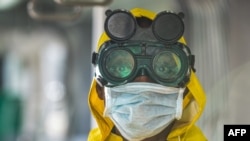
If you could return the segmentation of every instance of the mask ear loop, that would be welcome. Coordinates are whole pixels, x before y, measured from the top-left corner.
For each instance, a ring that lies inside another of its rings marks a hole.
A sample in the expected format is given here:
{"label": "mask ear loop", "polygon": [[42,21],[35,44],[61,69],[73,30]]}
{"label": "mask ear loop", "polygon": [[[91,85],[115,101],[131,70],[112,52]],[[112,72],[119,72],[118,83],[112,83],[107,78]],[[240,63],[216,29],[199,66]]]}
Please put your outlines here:
{"label": "mask ear loop", "polygon": [[112,108],[112,103],[110,99],[111,99],[111,96],[110,95],[112,91],[110,87],[106,87],[104,86],[105,101],[105,107],[103,112],[103,116],[106,117],[108,117],[108,112],[109,114],[110,110],[108,110]]}
{"label": "mask ear loop", "polygon": [[175,116],[177,120],[181,119],[183,106],[183,95],[185,88],[180,88],[178,95],[178,97],[176,103],[177,104],[176,107],[176,112]]}
{"label": "mask ear loop", "polygon": [[117,41],[124,41],[129,39],[135,34],[136,28],[136,21],[133,15],[129,11],[122,9],[116,9],[118,10],[110,11],[112,10],[107,10],[106,13],[107,17],[104,24],[104,29],[107,34],[112,40]]}
{"label": "mask ear loop", "polygon": [[184,24],[182,18],[185,17],[181,15],[183,14],[177,14],[165,11],[158,13],[152,24],[152,31],[154,35],[158,40],[163,42],[166,43],[172,43],[176,42],[183,36],[184,30]]}

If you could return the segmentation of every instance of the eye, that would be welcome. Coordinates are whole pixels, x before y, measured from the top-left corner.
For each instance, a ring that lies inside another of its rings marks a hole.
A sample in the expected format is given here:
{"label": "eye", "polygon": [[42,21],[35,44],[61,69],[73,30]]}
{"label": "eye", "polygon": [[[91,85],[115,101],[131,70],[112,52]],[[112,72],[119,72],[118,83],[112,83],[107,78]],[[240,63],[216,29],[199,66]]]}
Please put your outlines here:
{"label": "eye", "polygon": [[114,50],[107,56],[105,64],[106,69],[110,76],[118,78],[125,78],[129,76],[133,70],[134,68],[134,63],[135,65],[134,59],[132,55],[132,54],[125,50]]}
{"label": "eye", "polygon": [[166,79],[175,79],[180,71],[181,69],[181,63],[180,59],[177,55],[173,53],[168,51],[164,51],[155,56],[153,62],[153,69],[156,75],[161,78]]}

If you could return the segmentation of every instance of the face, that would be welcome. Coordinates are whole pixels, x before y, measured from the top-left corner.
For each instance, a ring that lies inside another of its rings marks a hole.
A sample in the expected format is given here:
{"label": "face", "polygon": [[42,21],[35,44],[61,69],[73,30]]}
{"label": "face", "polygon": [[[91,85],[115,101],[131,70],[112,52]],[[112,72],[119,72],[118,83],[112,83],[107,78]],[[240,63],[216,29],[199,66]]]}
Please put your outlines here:
{"label": "face", "polygon": [[[142,28],[146,28],[150,27],[151,24],[152,26],[152,20],[145,17],[137,17],[136,20],[137,24]],[[141,76],[137,76],[132,82],[151,82],[155,83],[152,79],[142,72],[143,73],[139,75]],[[97,82],[96,90],[100,99],[105,100],[105,98],[104,87],[100,86]],[[122,64],[120,63],[133,62],[128,60],[124,61],[124,57],[120,56],[120,59],[119,57],[114,60],[110,59],[112,61],[110,61],[111,63],[109,64],[116,64],[116,62],[120,62],[118,63]],[[168,73],[175,73],[180,71],[180,68],[178,67],[176,67],[174,68],[179,70],[175,71],[176,70],[168,70]],[[158,61],[158,66],[161,66],[161,62],[163,64],[167,62],[177,62],[175,61],[170,61],[160,62]],[[116,74],[119,75],[115,72],[117,72],[117,69],[114,69],[113,72],[109,72],[111,73],[117,77]],[[161,58],[157,59],[159,60],[168,60],[173,58]],[[135,64],[127,65],[126,64],[127,68],[133,68],[130,66]],[[179,65],[173,64],[172,65],[173,66],[177,66]],[[161,68],[163,67],[159,67],[155,66],[157,68]],[[168,65],[168,68],[173,68],[175,67],[169,67]],[[111,58],[115,58],[113,57],[111,56]],[[121,55],[121,53],[118,54]],[[168,64],[170,65],[172,64]],[[180,65],[180,62],[179,63]],[[120,75],[119,76],[120,78]]]}

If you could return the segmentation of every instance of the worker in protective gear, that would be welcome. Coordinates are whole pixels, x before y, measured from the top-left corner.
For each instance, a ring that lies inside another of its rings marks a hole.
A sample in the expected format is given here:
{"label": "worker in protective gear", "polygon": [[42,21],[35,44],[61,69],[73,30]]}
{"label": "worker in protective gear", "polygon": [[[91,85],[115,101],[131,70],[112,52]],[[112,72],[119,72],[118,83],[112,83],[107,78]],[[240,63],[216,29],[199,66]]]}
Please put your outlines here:
{"label": "worker in protective gear", "polygon": [[194,64],[194,56],[185,42],[183,35],[184,31],[183,14],[164,11],[157,14],[147,10],[139,8],[135,8],[129,11],[124,9],[110,10],[106,11],[106,19],[104,25],[105,32],[101,35],[96,52],[93,53],[92,59],[95,69],[95,76],[92,82],[89,94],[89,105],[91,112],[97,123],[98,127],[91,130],[88,137],[88,141],[166,141],[203,141],[207,140],[200,129],[195,124],[202,113],[205,106],[205,94],[201,85],[195,73]]}

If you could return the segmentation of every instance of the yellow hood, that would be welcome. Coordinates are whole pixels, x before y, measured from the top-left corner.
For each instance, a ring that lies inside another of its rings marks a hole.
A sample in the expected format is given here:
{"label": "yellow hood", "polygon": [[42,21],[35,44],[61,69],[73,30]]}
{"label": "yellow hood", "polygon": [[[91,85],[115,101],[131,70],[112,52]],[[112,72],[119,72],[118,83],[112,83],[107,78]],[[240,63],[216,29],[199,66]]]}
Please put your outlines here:
{"label": "yellow hood", "polygon": [[[171,132],[168,137],[168,139],[176,138],[176,137],[180,136],[184,136],[184,134],[182,134],[192,128],[200,116],[205,106],[206,101],[205,94],[201,85],[195,73],[191,71],[191,77],[190,81],[187,86],[189,90],[188,94],[185,97],[183,103],[183,111],[182,118],[176,122]],[[104,105],[104,101],[99,99],[96,89],[97,82],[93,79],[90,89],[89,94],[89,105],[91,112],[97,123],[99,130],[98,129],[98,134],[102,134],[101,135],[99,140],[106,140],[110,134],[111,131],[114,125],[110,119],[109,118],[105,118],[103,117]],[[144,16],[149,18],[153,20],[156,15],[156,14],[150,11],[143,9],[139,8],[135,8],[131,10],[132,14],[136,17]],[[98,51],[100,46],[106,41],[110,40],[106,33],[103,33],[100,38],[100,39],[98,43],[97,51]],[[178,41],[186,44],[184,39],[183,37]]]}

